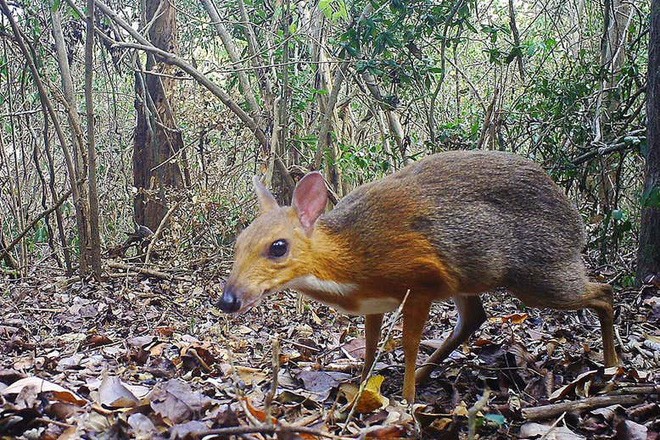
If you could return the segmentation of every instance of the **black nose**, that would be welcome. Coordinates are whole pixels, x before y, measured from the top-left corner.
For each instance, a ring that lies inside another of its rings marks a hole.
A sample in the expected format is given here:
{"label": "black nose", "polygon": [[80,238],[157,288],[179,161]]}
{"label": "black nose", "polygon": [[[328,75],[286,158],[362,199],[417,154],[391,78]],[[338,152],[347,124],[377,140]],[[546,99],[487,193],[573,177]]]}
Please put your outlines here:
{"label": "black nose", "polygon": [[239,310],[241,306],[241,301],[237,297],[233,290],[229,287],[225,287],[223,294],[219,301],[218,300],[217,306],[223,311],[227,313],[233,313]]}

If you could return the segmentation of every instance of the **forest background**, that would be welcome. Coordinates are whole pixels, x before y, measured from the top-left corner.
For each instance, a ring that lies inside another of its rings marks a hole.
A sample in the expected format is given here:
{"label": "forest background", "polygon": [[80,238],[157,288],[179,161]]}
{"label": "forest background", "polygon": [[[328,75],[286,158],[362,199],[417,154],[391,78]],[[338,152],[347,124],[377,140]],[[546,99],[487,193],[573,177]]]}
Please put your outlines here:
{"label": "forest background", "polygon": [[583,215],[589,238],[585,256],[594,274],[621,289],[659,283],[658,218],[660,202],[658,137],[647,133],[647,124],[658,126],[658,104],[646,106],[649,87],[647,72],[658,70],[657,57],[650,56],[651,3],[620,0],[401,0],[381,1],[321,0],[315,1],[271,0],[14,1],[0,0],[0,270],[7,281],[59,277],[67,283],[101,279],[114,270],[171,278],[199,272],[210,287],[193,295],[196,306],[212,302],[227,268],[234,239],[257,213],[250,182],[253,175],[261,176],[281,202],[288,202],[296,181],[309,170],[322,170],[334,203],[356,186],[390,173],[427,154],[456,149],[508,150],[538,162],[570,197]]}

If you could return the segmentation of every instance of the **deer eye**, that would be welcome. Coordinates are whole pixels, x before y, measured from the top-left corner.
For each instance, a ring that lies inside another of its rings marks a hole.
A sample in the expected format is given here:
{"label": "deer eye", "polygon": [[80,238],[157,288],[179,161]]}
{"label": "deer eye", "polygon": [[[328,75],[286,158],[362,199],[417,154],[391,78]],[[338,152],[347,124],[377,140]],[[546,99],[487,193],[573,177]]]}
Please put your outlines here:
{"label": "deer eye", "polygon": [[287,253],[288,249],[288,244],[286,240],[281,239],[273,242],[270,246],[268,252],[268,257],[274,258],[278,258],[283,256]]}

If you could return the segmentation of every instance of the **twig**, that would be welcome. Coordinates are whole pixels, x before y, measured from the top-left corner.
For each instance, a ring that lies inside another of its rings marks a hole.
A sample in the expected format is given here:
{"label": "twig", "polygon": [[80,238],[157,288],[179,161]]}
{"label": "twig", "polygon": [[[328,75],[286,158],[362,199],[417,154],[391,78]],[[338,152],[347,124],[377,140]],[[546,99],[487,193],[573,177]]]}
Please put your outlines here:
{"label": "twig", "polygon": [[[308,427],[284,425],[270,426],[241,426],[221,428],[204,431],[199,434],[200,436],[213,435],[239,435],[255,433],[270,435],[275,434],[284,434],[301,433],[310,434],[315,436],[339,440],[353,439],[354,437],[339,436],[324,432]],[[286,438],[284,435],[280,438]]]}
{"label": "twig", "polygon": [[73,428],[77,425],[74,425],[62,422],[55,420],[44,418],[36,418],[35,421],[38,422],[49,424],[53,424],[64,428]]}
{"label": "twig", "polygon": [[554,404],[531,408],[526,408],[522,410],[522,416],[529,421],[536,421],[555,417],[564,412],[583,411],[618,404],[624,406],[632,405],[638,403],[643,400],[643,397],[638,395],[616,395],[612,396],[598,396],[575,401]]}
{"label": "twig", "polygon": [[270,389],[268,393],[265,397],[265,409],[267,416],[266,420],[270,423],[272,421],[271,414],[272,401],[274,400],[276,392],[278,385],[278,377],[280,366],[280,344],[279,340],[276,335],[272,342],[272,373],[273,377]]}
{"label": "twig", "polygon": [[173,212],[180,206],[180,202],[177,202],[168,210],[160,222],[156,230],[153,235],[152,235],[147,248],[145,258],[145,264],[148,264],[154,243],[155,243],[162,233],[163,230]]}
{"label": "twig", "polygon": [[542,436],[539,440],[544,440],[550,433],[554,431],[554,429],[558,424],[560,422],[565,418],[566,412],[563,412],[560,417],[555,420],[549,428]]}
{"label": "twig", "polygon": [[488,403],[490,395],[490,389],[485,387],[483,394],[479,399],[468,411],[468,439],[471,440],[475,439],[476,429],[476,417],[477,413],[481,411]]}
{"label": "twig", "polygon": [[185,281],[189,281],[187,278],[175,275],[170,274],[152,269],[141,267],[132,266],[124,263],[116,262],[108,262],[108,267],[124,270],[147,275],[167,280]]}

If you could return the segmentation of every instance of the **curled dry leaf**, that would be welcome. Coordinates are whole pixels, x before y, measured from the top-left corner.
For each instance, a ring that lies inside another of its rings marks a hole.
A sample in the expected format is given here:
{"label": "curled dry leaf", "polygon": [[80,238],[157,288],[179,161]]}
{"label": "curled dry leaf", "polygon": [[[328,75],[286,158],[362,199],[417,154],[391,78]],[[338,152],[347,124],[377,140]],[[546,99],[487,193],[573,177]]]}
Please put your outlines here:
{"label": "curled dry leaf", "polygon": [[364,414],[369,413],[389,405],[389,399],[382,395],[380,389],[385,377],[381,375],[376,375],[369,378],[356,404],[355,401],[358,397],[359,391],[359,386],[349,383],[340,385],[340,390],[349,402],[344,409],[350,409],[352,405],[355,405],[355,410],[359,413]]}
{"label": "curled dry leaf", "polygon": [[[268,417],[267,413],[260,409],[255,407],[251,402],[250,397],[244,397],[243,399],[246,408],[249,413],[255,418],[261,422],[264,423],[267,421]],[[278,420],[274,417],[270,416],[270,424],[277,424]]]}
{"label": "curled dry leaf", "polygon": [[73,392],[58,385],[35,376],[31,376],[21,379],[20,379],[1,391],[1,395],[5,395],[19,394],[25,387],[32,387],[38,394],[49,392],[54,400],[74,404],[79,406],[83,406],[88,402]]}
{"label": "curled dry leaf", "polygon": [[521,324],[523,323],[528,319],[529,315],[526,313],[515,313],[507,315],[501,317],[502,324],[503,323]]}
{"label": "curled dry leaf", "polygon": [[110,408],[128,408],[136,406],[139,402],[139,400],[121,381],[118,376],[109,376],[105,375],[99,387],[99,402],[103,407]]}

